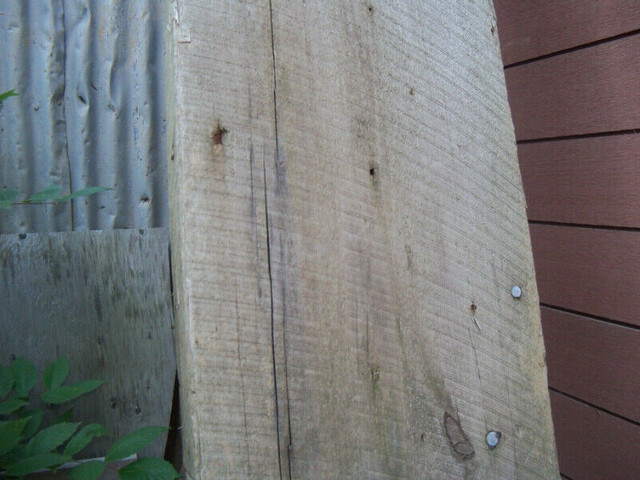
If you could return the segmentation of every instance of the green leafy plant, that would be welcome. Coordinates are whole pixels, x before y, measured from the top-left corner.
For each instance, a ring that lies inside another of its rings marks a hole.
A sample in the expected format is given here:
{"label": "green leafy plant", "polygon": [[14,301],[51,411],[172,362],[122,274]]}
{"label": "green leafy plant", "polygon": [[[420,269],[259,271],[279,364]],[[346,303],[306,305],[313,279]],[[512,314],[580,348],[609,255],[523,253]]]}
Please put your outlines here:
{"label": "green leafy plant", "polygon": [[0,191],[0,209],[8,209],[14,206],[20,205],[37,204],[54,204],[66,202],[79,197],[91,195],[105,191],[113,190],[113,188],[94,186],[79,190],[71,194],[65,195],[62,192],[62,187],[58,185],[53,184],[39,192],[31,196],[18,200],[20,191],[7,189]]}
{"label": "green leafy plant", "polygon": [[[39,204],[52,204],[63,203],[80,197],[87,196],[114,189],[98,186],[88,187],[69,194],[63,194],[61,186],[52,184],[46,188],[28,197],[23,195],[18,190],[6,189],[0,190],[0,209],[9,209],[14,206],[20,205]],[[4,100],[10,97],[18,96],[14,89],[0,93],[0,107]]]}
{"label": "green leafy plant", "polygon": [[12,90],[7,91],[2,93],[0,93],[0,104],[7,98],[14,96],[18,96],[18,95],[13,88]]}
{"label": "green leafy plant", "polygon": [[[45,427],[41,426],[44,412],[41,408],[33,408],[29,395],[36,385],[38,376],[35,366],[25,358],[18,358],[9,367],[0,365],[0,478],[21,478],[40,471],[55,470],[74,461],[74,456],[88,446],[94,438],[109,435],[104,426],[94,423],[83,426],[80,422],[71,422],[69,411]],[[113,443],[104,458],[79,463],[65,470],[72,480],[97,480],[109,463],[127,459],[159,437],[168,428],[157,426],[150,426],[135,431]],[[99,380],[87,380],[68,385],[63,385],[69,373],[69,363],[62,357],[54,361],[41,375],[45,389],[40,399],[46,404],[53,405],[64,404],[96,389],[104,383]],[[121,480],[172,480],[180,476],[170,463],[160,458],[144,458],[135,460],[117,471]]]}

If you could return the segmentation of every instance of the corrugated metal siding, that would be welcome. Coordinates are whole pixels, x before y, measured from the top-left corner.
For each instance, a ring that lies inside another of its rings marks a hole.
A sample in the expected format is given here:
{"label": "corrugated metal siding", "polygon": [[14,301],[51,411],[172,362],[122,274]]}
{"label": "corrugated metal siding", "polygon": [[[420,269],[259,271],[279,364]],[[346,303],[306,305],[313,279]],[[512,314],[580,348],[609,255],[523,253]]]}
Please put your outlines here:
{"label": "corrugated metal siding", "polygon": [[164,56],[162,5],[158,0],[94,0],[0,0],[0,92],[14,88],[21,96],[6,100],[0,113],[0,188],[11,188],[30,194],[47,187],[51,182],[61,185],[68,192],[95,185],[116,188],[112,191],[78,199],[71,204],[18,206],[8,211],[0,211],[0,233],[62,231],[74,230],[160,227],[168,227],[168,201],[165,139]]}

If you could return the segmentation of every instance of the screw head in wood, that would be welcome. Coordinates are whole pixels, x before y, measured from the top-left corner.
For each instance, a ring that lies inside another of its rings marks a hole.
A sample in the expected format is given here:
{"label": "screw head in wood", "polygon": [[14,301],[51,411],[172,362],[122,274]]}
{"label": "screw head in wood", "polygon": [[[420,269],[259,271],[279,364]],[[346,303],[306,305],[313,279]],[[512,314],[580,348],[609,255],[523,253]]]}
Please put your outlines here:
{"label": "screw head in wood", "polygon": [[516,285],[511,288],[511,293],[512,297],[518,299],[522,297],[522,290],[520,286]]}
{"label": "screw head in wood", "polygon": [[497,431],[489,431],[486,436],[486,442],[488,446],[491,450],[497,447],[501,437],[501,432]]}

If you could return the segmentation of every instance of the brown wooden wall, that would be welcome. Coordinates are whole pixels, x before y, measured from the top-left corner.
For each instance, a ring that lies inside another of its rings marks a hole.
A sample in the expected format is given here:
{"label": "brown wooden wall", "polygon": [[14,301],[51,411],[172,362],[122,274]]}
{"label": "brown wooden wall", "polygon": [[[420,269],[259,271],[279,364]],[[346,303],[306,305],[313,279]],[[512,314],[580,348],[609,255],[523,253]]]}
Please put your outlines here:
{"label": "brown wooden wall", "polygon": [[640,2],[636,0],[495,0],[498,28],[528,210],[547,355],[549,386],[562,477],[573,480],[640,479]]}

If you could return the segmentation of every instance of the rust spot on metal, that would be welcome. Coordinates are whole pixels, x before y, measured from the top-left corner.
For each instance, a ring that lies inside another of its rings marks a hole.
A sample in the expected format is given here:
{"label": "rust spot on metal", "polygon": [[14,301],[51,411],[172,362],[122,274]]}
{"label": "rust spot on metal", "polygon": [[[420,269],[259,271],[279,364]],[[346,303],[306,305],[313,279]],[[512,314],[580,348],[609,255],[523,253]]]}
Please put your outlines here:
{"label": "rust spot on metal", "polygon": [[444,429],[451,446],[456,453],[464,460],[468,460],[474,456],[475,452],[468,438],[462,429],[459,421],[447,412],[444,412]]}

